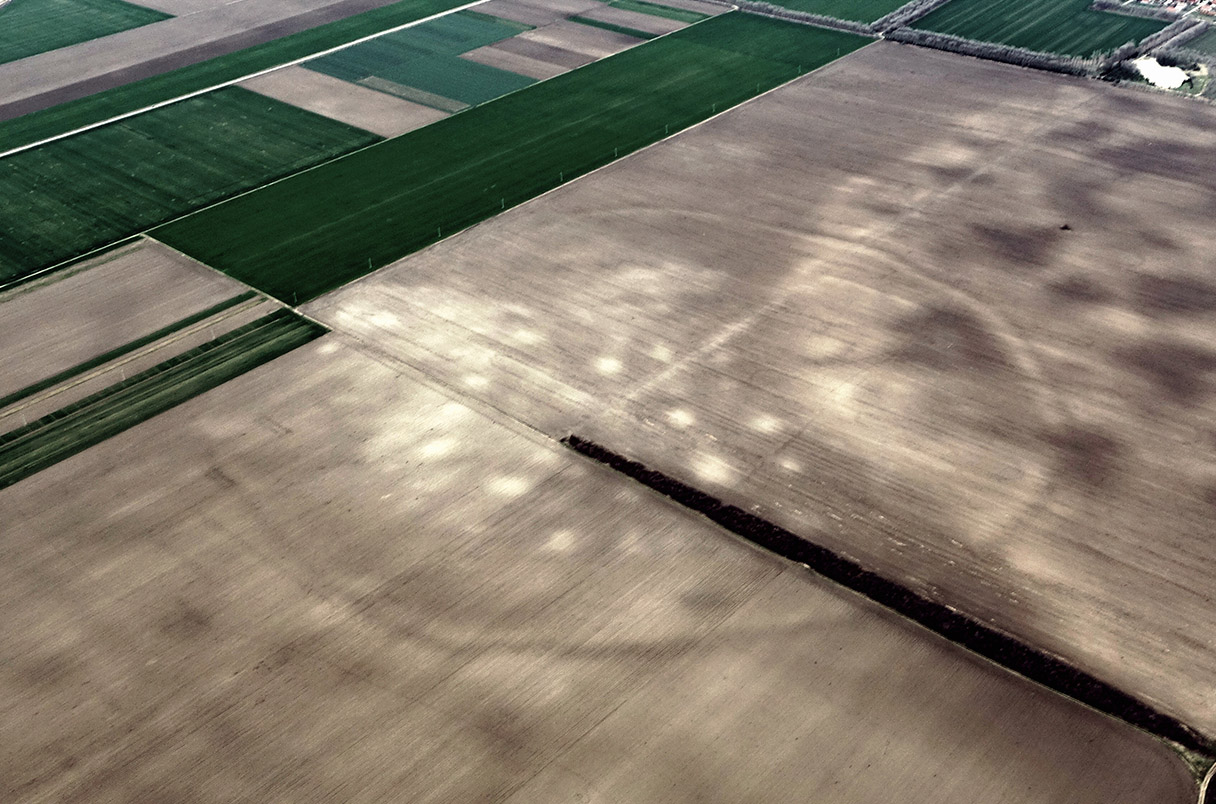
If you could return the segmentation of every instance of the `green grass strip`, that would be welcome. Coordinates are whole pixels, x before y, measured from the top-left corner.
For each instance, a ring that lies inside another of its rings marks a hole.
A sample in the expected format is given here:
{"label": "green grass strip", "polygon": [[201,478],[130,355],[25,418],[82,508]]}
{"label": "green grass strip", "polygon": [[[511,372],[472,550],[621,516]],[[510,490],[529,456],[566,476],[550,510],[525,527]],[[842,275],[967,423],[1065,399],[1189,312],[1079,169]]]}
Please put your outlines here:
{"label": "green grass strip", "polygon": [[656,38],[656,34],[642,31],[635,29],[577,15],[573,15],[567,18],[573,22],[644,40],[648,40]]}
{"label": "green grass strip", "polygon": [[646,2],[642,0],[614,0],[608,4],[616,8],[689,23],[694,23],[708,18],[713,15],[704,14],[688,10],[675,8],[655,3]]}
{"label": "green grass strip", "polygon": [[580,68],[157,228],[153,236],[174,248],[289,303],[305,301],[456,232],[816,68],[871,41],[859,36],[732,11]]}
{"label": "green grass strip", "polygon": [[183,329],[257,296],[256,291],[247,291],[203,310],[185,317],[175,322],[37,382],[0,398],[0,409],[87,372],[104,364],[152,343],[170,334]]}
{"label": "green grass strip", "polygon": [[0,123],[0,151],[27,145],[124,114],[283,64],[459,6],[467,0],[401,0],[396,3],[210,60],[178,69],[57,106]]}
{"label": "green grass strip", "polygon": [[280,310],[103,390],[0,437],[0,488],[6,487],[279,356],[325,333],[324,328],[287,310]]}

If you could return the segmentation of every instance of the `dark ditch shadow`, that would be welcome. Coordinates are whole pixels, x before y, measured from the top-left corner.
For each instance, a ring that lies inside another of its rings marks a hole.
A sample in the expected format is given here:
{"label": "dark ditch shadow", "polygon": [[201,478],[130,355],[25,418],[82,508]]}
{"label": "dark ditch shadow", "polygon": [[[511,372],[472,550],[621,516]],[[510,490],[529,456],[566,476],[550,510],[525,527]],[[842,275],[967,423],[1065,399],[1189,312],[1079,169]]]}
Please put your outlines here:
{"label": "dark ditch shadow", "polygon": [[890,356],[894,360],[944,371],[968,371],[987,372],[1008,370],[1011,365],[998,340],[976,316],[963,309],[944,306],[930,306],[896,322],[891,329],[901,342]]}
{"label": "dark ditch shadow", "polygon": [[1137,312],[1149,316],[1162,314],[1193,315],[1216,311],[1216,286],[1195,276],[1162,277],[1142,273],[1134,282],[1133,305]]}
{"label": "dark ditch shadow", "polygon": [[1008,669],[1128,723],[1205,755],[1216,755],[1216,742],[1185,724],[1056,657],[1037,650],[1011,636],[920,595],[861,566],[772,523],[662,473],[572,434],[562,439],[564,445],[668,497],[743,538],[788,559],[803,564],[819,574],[893,610],[944,637]]}
{"label": "dark ditch shadow", "polygon": [[1074,275],[1049,284],[1048,289],[1054,298],[1062,302],[1078,304],[1102,304],[1112,302],[1116,297],[1110,290],[1086,277],[1078,275]]}
{"label": "dark ditch shadow", "polygon": [[1210,392],[1211,382],[1210,375],[1216,371],[1216,352],[1183,342],[1160,340],[1140,343],[1114,353],[1116,362],[1151,381],[1164,396],[1175,403],[1187,405],[1196,403]]}

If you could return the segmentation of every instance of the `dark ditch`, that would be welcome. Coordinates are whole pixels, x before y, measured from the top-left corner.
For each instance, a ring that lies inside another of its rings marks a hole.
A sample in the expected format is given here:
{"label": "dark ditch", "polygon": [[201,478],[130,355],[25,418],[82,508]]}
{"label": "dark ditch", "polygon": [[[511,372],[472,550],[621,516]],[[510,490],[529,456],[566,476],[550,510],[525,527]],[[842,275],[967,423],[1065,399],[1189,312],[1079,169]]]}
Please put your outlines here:
{"label": "dark ditch", "polygon": [[788,559],[806,565],[815,572],[901,614],[940,635],[1016,673],[1125,722],[1207,756],[1216,758],[1216,741],[1055,656],[1037,650],[1019,640],[908,589],[764,519],[601,446],[572,434],[562,439],[564,445],[668,497],[743,538]]}

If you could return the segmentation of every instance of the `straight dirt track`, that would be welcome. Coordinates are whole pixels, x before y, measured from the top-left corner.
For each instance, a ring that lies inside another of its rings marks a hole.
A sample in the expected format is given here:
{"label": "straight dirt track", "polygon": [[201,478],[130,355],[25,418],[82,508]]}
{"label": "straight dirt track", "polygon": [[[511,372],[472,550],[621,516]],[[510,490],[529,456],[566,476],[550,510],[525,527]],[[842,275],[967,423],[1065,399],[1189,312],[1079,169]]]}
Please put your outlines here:
{"label": "straight dirt track", "polygon": [[1216,512],[1216,352],[1216,289],[1203,274],[1211,258],[1216,118],[1208,107],[891,44],[880,44],[308,306],[315,317],[553,437],[576,433],[721,497],[1078,666],[1212,736],[1216,733],[1216,625],[1210,525]]}

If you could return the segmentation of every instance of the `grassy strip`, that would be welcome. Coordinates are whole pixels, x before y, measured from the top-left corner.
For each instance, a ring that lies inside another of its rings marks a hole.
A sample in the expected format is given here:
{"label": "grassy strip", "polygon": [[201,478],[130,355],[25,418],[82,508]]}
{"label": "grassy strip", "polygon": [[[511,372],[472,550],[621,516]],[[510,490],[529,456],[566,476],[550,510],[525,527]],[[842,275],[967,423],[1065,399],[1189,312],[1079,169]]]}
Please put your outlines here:
{"label": "grassy strip", "polygon": [[644,40],[656,38],[655,34],[578,15],[573,15],[567,18],[573,22]]}
{"label": "grassy strip", "polygon": [[0,281],[19,278],[217,201],[382,139],[370,133],[237,87],[215,91],[12,155],[0,161],[0,271]]}
{"label": "grassy strip", "polygon": [[197,91],[286,63],[456,7],[467,0],[401,0],[393,4],[200,63],[181,68],[94,95],[0,123],[0,151],[26,145]]}
{"label": "grassy strip", "polygon": [[870,41],[863,37],[734,12],[714,18],[348,156],[158,228],[154,235],[169,245],[289,303],[314,297],[457,231],[794,78]]}
{"label": "grassy strip", "polygon": [[774,524],[638,462],[632,461],[595,443],[571,435],[561,440],[566,446],[666,496],[741,537],[790,560],[801,563],[813,571],[919,623],[935,633],[1021,675],[1140,728],[1208,756],[1216,755],[1216,742],[1187,725],[1054,656],[1035,649],[1017,639],[921,595]]}
{"label": "grassy strip", "polygon": [[645,2],[645,0],[614,0],[608,5],[617,8],[688,23],[698,22],[713,16],[683,9],[674,8],[656,3]]}
{"label": "grassy strip", "polygon": [[1013,4],[1005,0],[952,0],[914,23],[913,28],[948,34],[979,41],[999,43],[1041,52],[1087,57],[1096,52],[1108,51],[1130,41],[1138,41],[1166,26],[1164,21],[1106,13],[1088,9],[1091,0],[1029,0]]}
{"label": "grassy strip", "polygon": [[0,63],[6,63],[171,18],[171,15],[118,0],[12,0],[0,7]]}
{"label": "grassy strip", "polygon": [[35,383],[0,398],[0,409],[59,384],[154,342],[172,333],[183,329],[252,298],[258,294],[254,291],[246,291],[143,336]]}
{"label": "grassy strip", "polygon": [[25,478],[320,336],[324,328],[287,310],[280,310],[92,395],[10,433],[0,436],[0,488],[5,488]]}

